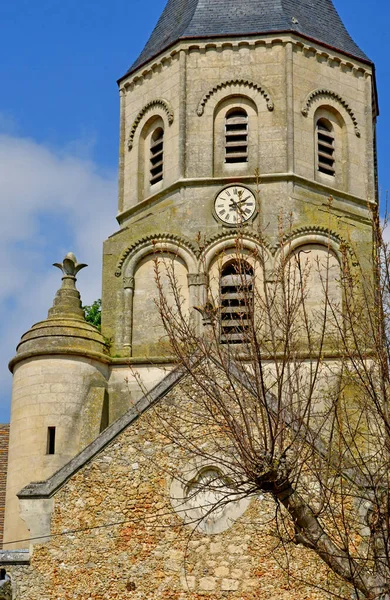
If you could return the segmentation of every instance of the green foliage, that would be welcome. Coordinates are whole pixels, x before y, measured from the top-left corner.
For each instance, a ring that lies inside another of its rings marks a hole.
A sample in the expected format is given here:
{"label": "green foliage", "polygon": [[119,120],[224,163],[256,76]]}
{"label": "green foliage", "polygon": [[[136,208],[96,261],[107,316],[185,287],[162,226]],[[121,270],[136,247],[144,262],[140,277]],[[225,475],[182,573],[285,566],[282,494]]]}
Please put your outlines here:
{"label": "green foliage", "polygon": [[97,299],[91,305],[87,305],[82,307],[84,311],[86,321],[96,327],[100,332],[101,328],[101,299]]}

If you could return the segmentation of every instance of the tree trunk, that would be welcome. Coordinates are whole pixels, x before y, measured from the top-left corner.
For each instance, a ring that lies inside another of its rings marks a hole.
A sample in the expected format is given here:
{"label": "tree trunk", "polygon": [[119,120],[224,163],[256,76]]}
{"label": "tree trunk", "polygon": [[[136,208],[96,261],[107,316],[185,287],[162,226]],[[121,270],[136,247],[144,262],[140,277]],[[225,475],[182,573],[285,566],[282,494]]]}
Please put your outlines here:
{"label": "tree trunk", "polygon": [[390,600],[390,592],[386,591],[389,587],[383,582],[379,581],[366,569],[361,567],[357,561],[346,551],[336,545],[323,528],[311,509],[302,499],[296,491],[290,486],[275,489],[274,494],[287,510],[293,519],[296,529],[296,541],[315,551],[321,558],[334,572],[361,592],[365,598],[372,600]]}

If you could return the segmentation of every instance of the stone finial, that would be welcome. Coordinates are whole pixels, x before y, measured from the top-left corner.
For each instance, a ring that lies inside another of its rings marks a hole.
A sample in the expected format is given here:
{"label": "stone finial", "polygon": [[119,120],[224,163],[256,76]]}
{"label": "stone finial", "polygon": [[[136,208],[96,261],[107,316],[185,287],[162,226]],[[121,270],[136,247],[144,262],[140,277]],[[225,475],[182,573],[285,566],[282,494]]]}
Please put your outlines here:
{"label": "stone finial", "polygon": [[89,265],[82,263],[78,263],[75,255],[70,251],[65,257],[62,263],[53,263],[53,266],[57,267],[63,272],[64,276],[74,277],[75,278],[78,272],[85,267]]}
{"label": "stone finial", "polygon": [[79,271],[88,265],[82,263],[78,263],[75,255],[70,251],[64,258],[62,263],[54,263],[53,265],[61,270],[63,274],[61,287],[57,292],[52,307],[48,313],[48,318],[64,319],[69,318],[84,319],[84,312],[81,305],[80,295],[76,287],[76,276]]}

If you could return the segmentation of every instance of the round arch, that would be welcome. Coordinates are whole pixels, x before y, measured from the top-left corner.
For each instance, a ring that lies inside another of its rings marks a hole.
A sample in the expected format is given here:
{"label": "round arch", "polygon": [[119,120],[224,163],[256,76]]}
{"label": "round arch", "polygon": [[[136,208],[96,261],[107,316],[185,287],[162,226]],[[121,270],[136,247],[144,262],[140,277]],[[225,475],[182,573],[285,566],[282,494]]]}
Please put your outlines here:
{"label": "round arch", "polygon": [[125,260],[122,271],[123,271],[124,278],[134,277],[137,266],[140,261],[147,256],[163,252],[179,257],[184,263],[189,273],[197,273],[197,260],[194,254],[190,249],[180,245],[176,242],[168,239],[153,241],[149,240],[132,251]]}
{"label": "round arch", "polygon": [[[237,249],[237,235],[232,234],[220,239],[215,240],[208,244],[204,250],[199,260],[200,265],[203,266],[205,273],[208,273],[211,265],[217,257],[221,256],[226,250]],[[268,249],[257,240],[248,238],[243,238],[240,242],[242,245],[242,249],[252,253],[254,257],[264,263],[263,266],[266,267],[266,262],[271,263],[271,255]]]}
{"label": "round arch", "polygon": [[205,114],[213,114],[215,108],[223,99],[236,96],[245,97],[253,101],[257,108],[257,111],[260,112],[264,102],[269,112],[274,111],[274,103],[271,95],[269,91],[261,85],[251,81],[241,79],[226,81],[220,83],[203,95],[198,105],[197,112],[198,116]]}
{"label": "round arch", "polygon": [[133,148],[135,135],[138,129],[143,127],[149,119],[149,117],[160,116],[163,120],[169,126],[174,122],[174,112],[169,102],[162,98],[158,98],[153,100],[144,106],[138,114],[131,127],[128,139],[128,148],[129,152]]}
{"label": "round arch", "polygon": [[300,247],[308,245],[315,245],[322,246],[331,250],[335,255],[341,267],[342,264],[342,255],[340,251],[340,241],[338,240],[331,234],[317,232],[300,234],[287,240],[283,247],[278,249],[275,255],[275,262],[276,266],[280,261],[282,257],[286,259]]}

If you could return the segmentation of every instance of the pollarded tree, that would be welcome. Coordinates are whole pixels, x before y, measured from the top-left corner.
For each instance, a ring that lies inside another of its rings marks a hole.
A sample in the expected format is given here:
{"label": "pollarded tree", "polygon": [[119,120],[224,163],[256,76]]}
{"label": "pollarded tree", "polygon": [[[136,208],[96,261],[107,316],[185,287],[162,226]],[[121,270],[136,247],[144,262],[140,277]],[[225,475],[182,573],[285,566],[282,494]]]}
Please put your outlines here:
{"label": "pollarded tree", "polygon": [[358,598],[390,600],[389,515],[389,445],[390,419],[388,411],[390,342],[389,335],[390,272],[388,247],[382,237],[379,221],[375,217],[375,253],[369,269],[352,262],[349,249],[341,247],[337,257],[331,243],[293,248],[281,233],[277,259],[271,266],[267,250],[246,248],[242,232],[238,231],[234,248],[222,257],[210,273],[207,294],[197,310],[201,320],[184,311],[182,292],[177,282],[172,261],[156,254],[155,267],[159,309],[173,357],[201,393],[193,395],[183,409],[177,405],[174,418],[155,407],[161,429],[175,446],[202,460],[217,460],[222,470],[205,474],[192,493],[203,503],[201,512],[186,512],[187,519],[205,519],[230,502],[261,493],[273,499],[279,536],[287,551],[291,543],[304,546],[317,554],[343,583],[335,597],[351,598],[351,589]]}

